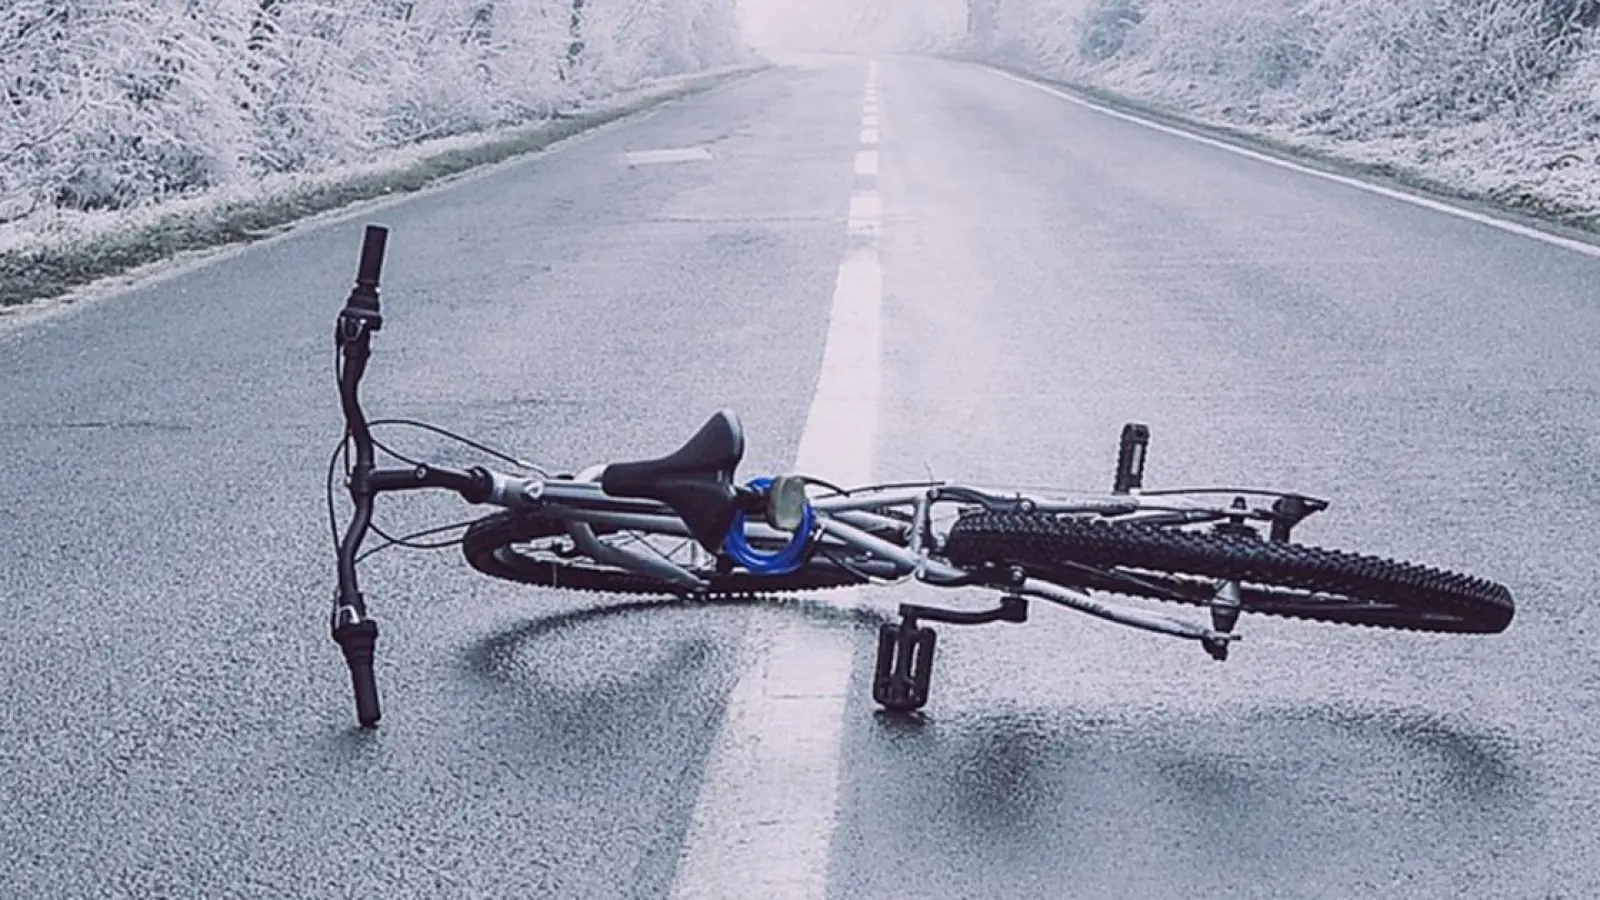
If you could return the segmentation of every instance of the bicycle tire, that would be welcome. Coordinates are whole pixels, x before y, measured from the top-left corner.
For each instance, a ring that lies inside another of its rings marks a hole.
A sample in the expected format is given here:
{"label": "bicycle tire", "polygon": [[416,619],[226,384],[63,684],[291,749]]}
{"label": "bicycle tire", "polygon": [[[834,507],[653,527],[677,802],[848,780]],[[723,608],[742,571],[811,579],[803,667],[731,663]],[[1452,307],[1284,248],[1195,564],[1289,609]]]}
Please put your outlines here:
{"label": "bicycle tire", "polygon": [[[1499,633],[1508,627],[1514,615],[1514,602],[1507,587],[1485,579],[1406,562],[1288,542],[1104,520],[1064,518],[1046,514],[976,512],[961,517],[952,528],[943,551],[956,565],[1020,565],[1027,571],[1064,585],[1204,606],[1212,599],[1211,585],[1200,579],[1230,579],[1240,581],[1242,612],[1403,630],[1460,633]],[[1118,576],[1134,575],[1138,582]]]}
{"label": "bicycle tire", "polygon": [[707,589],[699,591],[637,573],[580,559],[558,562],[534,559],[522,554],[502,552],[517,544],[566,534],[566,525],[561,521],[529,511],[501,511],[482,518],[468,527],[462,542],[463,553],[471,567],[484,574],[509,581],[547,588],[621,594],[674,595],[711,599],[830,589],[866,583],[865,579],[837,568],[825,568],[813,563],[792,574],[760,575],[742,571],[697,573],[710,583]]}

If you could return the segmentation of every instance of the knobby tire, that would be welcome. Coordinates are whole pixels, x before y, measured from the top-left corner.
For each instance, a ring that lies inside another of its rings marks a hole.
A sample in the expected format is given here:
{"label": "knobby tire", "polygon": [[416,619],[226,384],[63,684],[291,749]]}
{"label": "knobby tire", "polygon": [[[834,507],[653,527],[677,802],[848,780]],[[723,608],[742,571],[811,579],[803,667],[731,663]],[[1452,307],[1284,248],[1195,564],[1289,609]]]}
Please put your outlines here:
{"label": "knobby tire", "polygon": [[1215,580],[1239,580],[1243,612],[1408,630],[1463,633],[1497,633],[1508,627],[1514,615],[1514,602],[1506,586],[1479,578],[1410,563],[1289,542],[1102,520],[1069,518],[1045,514],[979,512],[962,517],[952,528],[944,552],[957,565],[1020,565],[1029,573],[1068,586],[1202,605],[1210,603]]}

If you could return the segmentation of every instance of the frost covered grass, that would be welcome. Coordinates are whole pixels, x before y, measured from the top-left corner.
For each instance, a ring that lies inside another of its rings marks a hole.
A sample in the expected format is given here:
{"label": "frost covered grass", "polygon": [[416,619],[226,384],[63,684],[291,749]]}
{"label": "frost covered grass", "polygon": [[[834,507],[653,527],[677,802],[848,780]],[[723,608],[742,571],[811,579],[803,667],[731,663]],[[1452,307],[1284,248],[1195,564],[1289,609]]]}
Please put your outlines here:
{"label": "frost covered grass", "polygon": [[182,252],[260,236],[296,219],[368,198],[417,189],[470,168],[541,148],[571,134],[729,76],[729,67],[754,63],[741,44],[734,0],[271,0],[8,0],[0,5],[0,307],[59,294],[95,279]]}
{"label": "frost covered grass", "polygon": [[701,90],[753,70],[749,66],[720,69],[685,77],[660,79],[592,106],[533,124],[428,141],[385,154],[370,162],[336,167],[319,172],[275,175],[174,200],[127,209],[92,211],[54,210],[0,228],[0,307],[56,297],[103,278],[190,252],[267,237],[303,219],[358,202],[415,191],[478,168],[542,149],[556,142],[671,99]]}
{"label": "frost covered grass", "polygon": [[1383,4],[1330,0],[977,0],[962,54],[1232,134],[1459,198],[1466,198],[1600,232],[1600,0],[1404,0]]}

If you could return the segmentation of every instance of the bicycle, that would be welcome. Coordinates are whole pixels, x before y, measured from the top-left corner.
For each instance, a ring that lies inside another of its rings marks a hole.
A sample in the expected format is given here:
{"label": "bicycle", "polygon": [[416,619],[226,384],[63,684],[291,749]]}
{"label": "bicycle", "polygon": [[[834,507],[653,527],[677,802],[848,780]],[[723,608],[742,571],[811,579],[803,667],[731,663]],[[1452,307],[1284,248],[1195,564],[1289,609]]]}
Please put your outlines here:
{"label": "bicycle", "polygon": [[[1511,593],[1501,584],[1447,570],[1292,542],[1292,530],[1329,502],[1300,494],[1244,488],[1144,489],[1149,427],[1133,422],[1122,429],[1111,491],[1102,493],[977,486],[933,479],[845,488],[792,472],[736,483],[745,441],[737,414],[720,409],[678,450],[656,459],[602,464],[556,476],[447,431],[402,419],[382,422],[425,426],[532,472],[521,476],[475,466],[462,471],[413,461],[405,468],[377,468],[377,449],[402,457],[375,441],[357,394],[380,325],[379,280],[389,230],[372,224],[365,229],[356,282],[335,325],[336,371],[346,428],[329,468],[329,513],[333,519],[333,475],[342,453],[354,512],[341,539],[333,521],[339,577],[330,629],[349,666],[360,726],[371,727],[382,717],[372,666],[378,630],[358,586],[356,569],[369,528],[395,544],[410,546],[424,532],[391,539],[371,521],[377,494],[439,488],[497,510],[467,524],[459,542],[470,568],[495,578],[547,588],[711,599],[912,581],[943,588],[986,588],[999,595],[994,607],[977,611],[901,603],[897,619],[880,626],[872,691],[873,701],[890,712],[911,713],[927,704],[937,635],[925,622],[965,625],[1027,622],[1030,599],[1040,599],[1123,625],[1195,641],[1215,660],[1227,660],[1242,613],[1419,631],[1489,634],[1506,630],[1515,614]],[[1209,613],[1209,625],[1095,598],[1090,592],[1150,598],[1199,607]],[[938,520],[936,510],[954,512],[953,524]]]}

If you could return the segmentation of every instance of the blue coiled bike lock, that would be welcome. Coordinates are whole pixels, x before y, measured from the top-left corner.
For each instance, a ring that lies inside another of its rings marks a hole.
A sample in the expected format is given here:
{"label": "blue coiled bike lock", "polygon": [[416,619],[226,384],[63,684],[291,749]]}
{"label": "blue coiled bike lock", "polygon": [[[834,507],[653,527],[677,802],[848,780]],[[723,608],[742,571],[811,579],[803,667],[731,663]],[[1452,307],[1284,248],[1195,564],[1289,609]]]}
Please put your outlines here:
{"label": "blue coiled bike lock", "polygon": [[[771,553],[759,551],[751,546],[745,533],[745,515],[743,511],[736,512],[723,548],[737,562],[753,573],[768,575],[788,574],[797,570],[803,566],[815,523],[814,511],[808,500],[804,506],[801,524],[788,544],[780,550]],[[766,492],[770,487],[774,479],[764,477],[751,480],[748,485],[751,489]]]}

